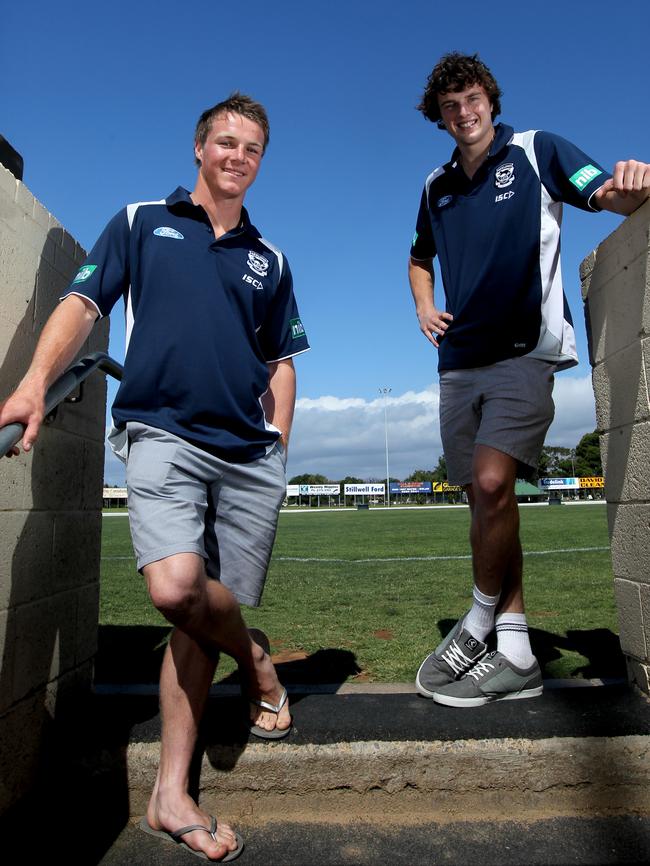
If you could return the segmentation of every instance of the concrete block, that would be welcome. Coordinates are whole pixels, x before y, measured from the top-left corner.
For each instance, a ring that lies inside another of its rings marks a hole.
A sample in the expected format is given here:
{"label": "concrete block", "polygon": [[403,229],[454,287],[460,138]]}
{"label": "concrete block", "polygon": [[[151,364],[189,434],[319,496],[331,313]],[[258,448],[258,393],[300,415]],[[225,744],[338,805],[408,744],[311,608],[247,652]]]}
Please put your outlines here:
{"label": "concrete block", "polygon": [[61,238],[61,245],[64,252],[74,261],[75,257],[75,252],[76,242],[74,238],[65,230],[63,230]]}
{"label": "concrete block", "polygon": [[0,165],[0,190],[9,196],[13,202],[15,200],[17,181],[14,175],[7,169],[4,166]]}
{"label": "concrete block", "polygon": [[647,664],[630,657],[626,657],[626,662],[628,677],[629,681],[636,685],[646,694],[650,695],[650,665]]}
{"label": "concrete block", "polygon": [[650,583],[650,546],[647,541],[650,536],[650,504],[624,504],[608,503],[607,509],[611,548],[613,570],[615,577],[646,584]]}
{"label": "concrete block", "polygon": [[41,260],[36,277],[36,292],[34,308],[34,331],[39,335],[48,319],[59,303],[59,298],[67,284],[55,268],[45,260]]}
{"label": "concrete block", "polygon": [[42,254],[44,246],[48,239],[48,234],[39,223],[34,220],[30,214],[25,214],[19,230],[20,241],[23,246],[27,245],[35,250],[40,257]]}
{"label": "concrete block", "polygon": [[47,236],[50,226],[50,215],[46,208],[36,199],[34,199],[31,217],[41,228],[44,235]]}
{"label": "concrete block", "polygon": [[629,264],[626,269],[595,290],[597,265],[592,275],[591,284],[586,304],[591,339],[590,352],[592,363],[597,364],[606,358],[638,340],[640,336],[650,334],[650,301],[648,263],[647,251]]}
{"label": "concrete block", "polygon": [[74,511],[57,513],[53,518],[52,575],[52,591],[57,592],[98,582],[101,550],[101,512]]}
{"label": "concrete block", "polygon": [[[104,373],[94,372],[83,384],[83,396],[79,402],[60,404],[55,421],[53,425],[58,430],[65,431],[82,438],[89,438],[98,442],[103,441],[105,428],[106,388]],[[78,391],[72,396],[78,396]]]}
{"label": "concrete block", "polygon": [[59,272],[66,283],[70,283],[75,276],[78,270],[78,268],[73,258],[64,251],[62,247],[56,245],[55,252],[55,258],[54,267]]}
{"label": "concrete block", "polygon": [[[647,203],[627,218],[598,245],[597,249],[590,254],[585,260],[585,271],[597,272],[598,282],[606,282],[626,267],[642,252],[650,247],[650,208]],[[589,290],[594,289],[593,280]]]}
{"label": "concrete block", "polygon": [[[0,193],[0,237],[2,240],[2,247],[6,248],[10,247],[12,240],[19,239],[24,219],[24,214],[17,209],[15,203],[8,201],[6,197]],[[4,279],[4,274],[0,272],[0,279]],[[18,247],[20,247],[20,241],[16,240]]]}
{"label": "concrete block", "polygon": [[0,611],[0,657],[1,661],[0,674],[0,733],[2,729],[1,716],[13,704],[13,674],[14,662],[15,624],[13,611]]}
{"label": "concrete block", "polygon": [[18,235],[6,228],[4,224],[0,223],[0,286],[2,293],[2,300],[3,314],[11,321],[18,323],[23,319],[35,289],[35,277],[40,260],[40,255],[36,250],[28,246],[21,245]]}
{"label": "concrete block", "polygon": [[33,323],[32,318],[33,308],[30,304],[26,309],[22,321],[18,323],[6,319],[0,314],[0,380],[0,396],[3,400],[15,389],[27,370],[32,358],[36,340],[33,330]]}
{"label": "concrete block", "polygon": [[581,282],[583,301],[587,296],[590,282],[590,278],[596,261],[596,253],[594,249],[589,255],[584,258],[579,267],[579,274]]}
{"label": "concrete block", "polygon": [[17,608],[15,612],[16,632],[13,694],[14,702],[24,698],[27,694],[53,680],[73,668],[75,656],[76,618],[76,591],[71,591]]}
{"label": "concrete block", "polygon": [[61,234],[64,230],[62,224],[58,221],[54,215],[50,213],[48,221],[49,231],[51,234],[55,232],[59,233],[57,236],[59,239],[55,242],[60,243],[60,239]]}
{"label": "concrete block", "polygon": [[55,261],[55,252],[56,246],[52,239],[48,235],[45,240],[41,253],[41,262],[47,262],[50,266],[54,267]]}
{"label": "concrete block", "polygon": [[33,207],[34,197],[32,193],[22,181],[17,181],[14,200],[19,209],[23,211],[23,213],[31,214]]}
{"label": "concrete block", "polygon": [[614,587],[619,619],[619,630],[621,645],[623,652],[642,661],[647,660],[647,650],[643,627],[640,592],[640,587],[636,582],[615,578]]}
{"label": "concrete block", "polygon": [[28,458],[21,453],[20,457],[0,458],[0,511],[6,512],[12,509],[22,509],[23,505],[26,481],[26,471]]}
{"label": "concrete block", "polygon": [[74,665],[78,666],[92,661],[97,652],[99,608],[99,581],[93,584],[80,589],[77,595],[77,628],[75,644],[76,655]]}
{"label": "concrete block", "polygon": [[68,672],[46,686],[44,700],[44,707],[52,718],[57,718],[57,724],[62,716],[67,716],[71,713],[78,716],[79,699],[89,693],[92,687],[93,667],[91,661],[87,661]]}
{"label": "concrete block", "polygon": [[54,519],[52,513],[40,512],[13,511],[0,513],[0,546],[4,553],[0,565],[0,604],[5,601],[7,607],[14,607],[47,597],[53,593],[52,576],[52,549],[54,533]]}
{"label": "concrete block", "polygon": [[650,422],[647,421],[615,429],[601,436],[601,452],[605,473],[605,493],[608,502],[647,502],[650,498]]}
{"label": "concrete block", "polygon": [[596,406],[597,425],[599,430],[603,431],[650,418],[650,404],[648,386],[650,371],[650,339],[646,338],[638,341],[605,359],[593,369],[593,383]]}
{"label": "concrete block", "polygon": [[52,427],[44,426],[41,431],[38,442],[32,454],[31,475],[26,484],[23,507],[53,511],[80,510],[82,501],[82,486],[74,483],[83,464],[83,440]]}
{"label": "concrete block", "polygon": [[647,659],[650,664],[650,584],[640,584],[640,595],[642,622],[642,630],[646,645]]}
{"label": "concrete block", "polygon": [[[84,466],[82,500],[82,508],[100,515],[102,506],[102,490],[104,477],[105,443],[103,439],[98,441],[92,441],[86,440],[84,446]],[[101,528],[97,529],[98,538],[101,533]]]}
{"label": "concrete block", "polygon": [[28,792],[35,782],[49,745],[49,736],[52,726],[52,720],[45,706],[45,693],[44,689],[18,704],[0,718],[0,815]]}
{"label": "concrete block", "polygon": [[83,264],[87,256],[87,253],[84,247],[83,247],[77,242],[75,242],[75,252],[73,257],[77,265],[80,266]]}

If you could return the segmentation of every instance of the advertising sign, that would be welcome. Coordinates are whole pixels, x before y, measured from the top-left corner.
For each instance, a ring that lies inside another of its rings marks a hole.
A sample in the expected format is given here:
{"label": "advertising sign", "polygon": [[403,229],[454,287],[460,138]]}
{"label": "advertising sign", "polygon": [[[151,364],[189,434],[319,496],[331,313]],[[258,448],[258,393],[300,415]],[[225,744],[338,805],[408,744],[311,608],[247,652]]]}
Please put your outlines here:
{"label": "advertising sign", "polygon": [[303,492],[303,488],[307,488],[307,495],[338,495],[340,492],[340,484],[321,484],[319,485],[301,485],[301,493]]}
{"label": "advertising sign", "polygon": [[600,476],[594,477],[579,477],[580,488],[604,488],[604,477]]}
{"label": "advertising sign", "polygon": [[430,494],[432,491],[432,484],[428,481],[414,482],[390,482],[390,494]]}
{"label": "advertising sign", "polygon": [[558,490],[579,489],[580,485],[578,477],[568,477],[566,478],[539,478],[538,485],[541,489],[548,490]]}
{"label": "advertising sign", "polygon": [[300,494],[300,486],[296,484],[288,484],[287,487],[286,497],[299,496]]}
{"label": "advertising sign", "polygon": [[352,495],[359,495],[363,496],[372,495],[384,495],[385,489],[385,484],[373,483],[368,483],[364,484],[345,484],[344,489],[345,496]]}
{"label": "advertising sign", "polygon": [[433,485],[433,492],[461,492],[462,490],[461,486],[455,485],[451,485],[446,481],[442,482],[435,482]]}

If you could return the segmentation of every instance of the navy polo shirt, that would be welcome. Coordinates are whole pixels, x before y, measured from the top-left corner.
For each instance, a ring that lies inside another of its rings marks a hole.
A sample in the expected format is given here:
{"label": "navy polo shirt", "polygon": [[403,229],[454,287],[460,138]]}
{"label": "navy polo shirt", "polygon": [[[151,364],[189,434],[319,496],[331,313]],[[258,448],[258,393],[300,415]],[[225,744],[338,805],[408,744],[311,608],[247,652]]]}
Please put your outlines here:
{"label": "navy polo shirt", "polygon": [[121,297],[126,305],[127,345],[123,379],[112,409],[115,426],[122,429],[129,420],[140,421],[179,436],[231,462],[248,462],[263,456],[280,434],[265,418],[260,399],[268,387],[269,363],[291,357],[309,348],[294,297],[289,263],[280,251],[260,236],[243,208],[241,225],[216,240],[206,211],[193,203],[188,192],[180,187],[164,201],[129,204],[110,221],[65,294],[77,294],[90,300],[105,317]]}
{"label": "navy polo shirt", "polygon": [[447,309],[455,318],[440,341],[439,370],[484,366],[512,357],[527,355],[549,361],[562,368],[577,364],[574,329],[562,285],[560,265],[560,230],[563,202],[591,211],[590,197],[610,175],[590,157],[560,136],[538,131],[515,133],[511,127],[498,123],[490,153],[471,180],[463,171],[457,149],[448,163],[435,170],[426,180],[411,249],[412,259],[424,261],[439,256]]}

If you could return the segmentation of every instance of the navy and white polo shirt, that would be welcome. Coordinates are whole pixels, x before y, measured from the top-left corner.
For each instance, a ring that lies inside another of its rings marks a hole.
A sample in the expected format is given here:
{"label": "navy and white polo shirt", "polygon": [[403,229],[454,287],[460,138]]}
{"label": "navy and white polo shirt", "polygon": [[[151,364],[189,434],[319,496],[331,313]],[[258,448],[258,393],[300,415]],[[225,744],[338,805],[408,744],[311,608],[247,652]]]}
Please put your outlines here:
{"label": "navy and white polo shirt", "polygon": [[435,170],[426,180],[411,249],[411,258],[423,261],[439,256],[447,308],[454,318],[439,345],[439,370],[483,366],[523,354],[555,363],[561,369],[577,364],[574,328],[562,286],[560,262],[560,230],[563,202],[591,211],[590,198],[610,175],[581,150],[557,135],[539,131],[515,133],[511,127],[498,123],[489,156],[470,181],[462,168],[457,149],[450,162]]}
{"label": "navy and white polo shirt", "polygon": [[105,317],[120,297],[124,299],[127,319],[124,376],[112,409],[115,426],[122,430],[128,420],[137,420],[179,436],[232,462],[247,462],[262,457],[280,433],[266,421],[260,400],[268,385],[268,363],[291,357],[309,348],[294,296],[291,273],[284,254],[259,235],[243,208],[241,226],[216,239],[205,209],[193,203],[187,191],[180,187],[165,200],[128,205],[110,221],[65,294],[78,294],[90,300]]}

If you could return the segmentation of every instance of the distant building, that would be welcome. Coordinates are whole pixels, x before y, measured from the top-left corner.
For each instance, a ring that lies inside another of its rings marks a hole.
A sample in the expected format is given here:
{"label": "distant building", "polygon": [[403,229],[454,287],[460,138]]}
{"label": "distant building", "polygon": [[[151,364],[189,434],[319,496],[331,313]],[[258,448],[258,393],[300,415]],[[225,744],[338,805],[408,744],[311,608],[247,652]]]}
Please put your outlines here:
{"label": "distant building", "polygon": [[111,508],[120,507],[125,508],[127,505],[127,489],[118,487],[103,487],[103,508]]}

